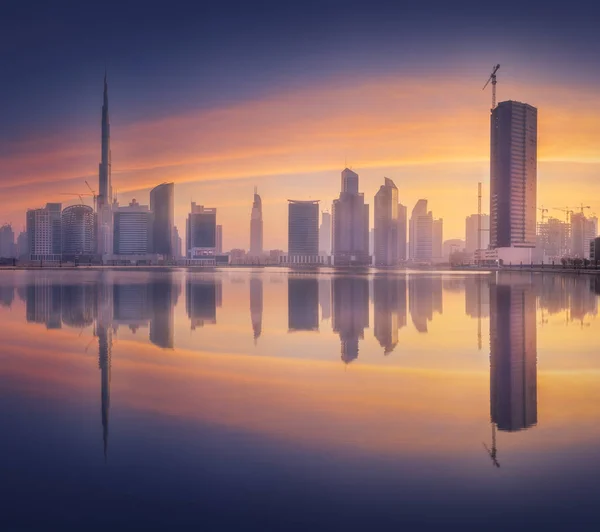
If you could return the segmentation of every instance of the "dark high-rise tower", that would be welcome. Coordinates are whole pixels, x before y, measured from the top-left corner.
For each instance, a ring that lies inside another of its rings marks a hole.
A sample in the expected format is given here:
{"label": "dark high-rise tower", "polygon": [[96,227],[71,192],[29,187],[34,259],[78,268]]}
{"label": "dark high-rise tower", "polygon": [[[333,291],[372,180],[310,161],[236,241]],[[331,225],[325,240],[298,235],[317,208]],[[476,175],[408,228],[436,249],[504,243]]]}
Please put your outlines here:
{"label": "dark high-rise tower", "polygon": [[110,136],[110,128],[108,106],[108,97],[107,78],[105,72],[104,82],[104,86],[101,127],[102,131],[101,144],[101,161],[99,165],[99,182],[98,211],[100,207],[106,205],[110,206],[112,203],[111,165]]}
{"label": "dark high-rise tower", "polygon": [[174,256],[173,236],[174,218],[174,183],[163,183],[150,191],[150,209],[153,213],[153,252],[164,255],[165,257],[170,258]]}
{"label": "dark high-rise tower", "polygon": [[113,228],[112,205],[113,201],[111,177],[110,125],[109,121],[108,104],[108,94],[106,74],[105,72],[104,83],[104,88],[101,129],[102,129],[101,146],[101,161],[99,165],[99,194],[97,198],[97,249],[100,254],[113,254]]}

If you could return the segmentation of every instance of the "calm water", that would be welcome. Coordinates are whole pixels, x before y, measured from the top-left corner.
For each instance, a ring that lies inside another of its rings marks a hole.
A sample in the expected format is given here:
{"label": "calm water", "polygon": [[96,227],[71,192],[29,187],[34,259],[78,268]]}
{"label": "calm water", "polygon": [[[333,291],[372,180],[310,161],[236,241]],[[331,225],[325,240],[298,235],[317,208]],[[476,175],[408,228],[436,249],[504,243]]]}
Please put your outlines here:
{"label": "calm water", "polygon": [[591,278],[510,273],[477,275],[423,273],[361,276],[289,274],[283,271],[227,271],[212,273],[160,272],[0,272],[0,455],[2,459],[0,530],[98,529],[117,524],[139,530],[404,530],[449,528],[533,530],[544,524],[568,530],[589,529],[596,522],[600,465],[600,322],[597,318],[600,283]]}

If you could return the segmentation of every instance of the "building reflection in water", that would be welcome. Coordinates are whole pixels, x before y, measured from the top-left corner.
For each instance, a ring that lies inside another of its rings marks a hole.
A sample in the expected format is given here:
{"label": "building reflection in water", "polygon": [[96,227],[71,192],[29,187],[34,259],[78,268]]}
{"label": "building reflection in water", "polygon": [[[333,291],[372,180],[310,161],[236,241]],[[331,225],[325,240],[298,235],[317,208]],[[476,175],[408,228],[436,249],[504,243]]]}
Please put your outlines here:
{"label": "building reflection in water", "polygon": [[331,278],[327,277],[328,278],[319,278],[318,282],[319,288],[319,305],[321,309],[321,321],[329,321],[331,318],[331,311],[332,289]]}
{"label": "building reflection in water", "polygon": [[155,345],[164,349],[174,349],[174,309],[177,304],[181,291],[181,285],[170,275],[165,279],[155,280],[150,286],[151,304],[151,313],[149,339]]}
{"label": "building reflection in water", "polygon": [[216,308],[222,306],[222,282],[213,278],[197,278],[191,277],[186,282],[186,308],[187,314],[191,322],[191,329],[194,330],[198,327],[202,327],[206,324],[216,324]]}
{"label": "building reflection in water", "polygon": [[136,284],[113,284],[114,315],[114,327],[125,326],[135,333],[140,328],[147,328],[151,317],[150,294],[150,285],[140,283]]}
{"label": "building reflection in water", "polygon": [[442,315],[443,307],[442,280],[441,276],[434,277],[427,275],[416,274],[409,277],[409,308],[413,324],[418,332],[424,333],[428,333],[428,322],[433,320],[434,311]]}
{"label": "building reflection in water", "polygon": [[262,331],[263,300],[263,282],[262,277],[252,277],[250,280],[250,307],[251,321],[255,343],[261,335]]}
{"label": "building reflection in water", "polygon": [[319,315],[318,311],[319,299],[319,287],[316,277],[288,276],[288,331],[319,331]]}
{"label": "building reflection in water", "polygon": [[0,306],[11,308],[15,297],[15,288],[12,286],[0,285]]}
{"label": "building reflection in water", "polygon": [[359,339],[364,338],[364,329],[369,327],[369,285],[367,277],[333,277],[332,284],[333,316],[333,331],[339,334],[341,343],[341,360],[347,364],[358,358],[359,350]]}
{"label": "building reflection in water", "polygon": [[61,322],[62,306],[62,294],[61,285],[47,278],[37,278],[25,287],[26,312],[26,322],[45,324],[48,329],[60,329],[62,324]]}
{"label": "building reflection in water", "polygon": [[489,285],[490,302],[490,390],[491,422],[501,431],[517,431],[531,427],[537,423],[537,355],[536,332],[536,295],[533,287],[527,279],[520,280],[504,279]]}
{"label": "building reflection in water", "polygon": [[378,276],[373,279],[374,328],[374,335],[383,349],[385,355],[393,352],[398,342],[398,334],[399,330],[406,325],[406,281],[396,277]]}

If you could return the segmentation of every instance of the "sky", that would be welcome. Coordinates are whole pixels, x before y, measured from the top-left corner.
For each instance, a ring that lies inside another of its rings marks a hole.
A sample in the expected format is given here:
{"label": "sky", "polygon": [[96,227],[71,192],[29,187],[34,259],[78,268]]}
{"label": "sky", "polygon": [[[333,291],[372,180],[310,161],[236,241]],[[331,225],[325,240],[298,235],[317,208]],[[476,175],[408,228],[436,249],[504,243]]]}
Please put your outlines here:
{"label": "sky", "polygon": [[465,1],[445,2],[320,1],[288,2],[199,2],[194,8],[177,2],[97,2],[90,6],[75,2],[4,2],[0,28],[0,107],[0,223],[11,222],[17,231],[23,228],[26,209],[61,200],[64,206],[80,202],[77,193],[87,193],[86,179],[97,191],[103,75],[108,70],[113,181],[121,205],[134,198],[148,204],[150,188],[166,181],[175,182],[176,222],[183,234],[190,201],[218,208],[218,222],[224,226],[224,248],[249,248],[249,223],[254,185],[262,196],[266,248],[287,249],[287,199],[319,199],[325,211],[340,191],[340,173],[346,165],[356,170],[372,213],[373,197],[386,176],[396,181],[401,202],[411,210],[418,199],[427,198],[434,216],[444,218],[444,239],[464,238],[464,218],[477,210],[477,182],[483,182],[484,211],[488,211],[490,90],[481,90],[494,64],[499,63],[498,100],[519,100],[539,108],[538,207],[548,207],[552,216],[565,217],[557,208],[586,204],[600,216],[600,96],[597,91],[600,75],[594,66],[600,53],[600,36],[596,28],[600,7],[588,2],[552,2],[507,0],[501,4]]}

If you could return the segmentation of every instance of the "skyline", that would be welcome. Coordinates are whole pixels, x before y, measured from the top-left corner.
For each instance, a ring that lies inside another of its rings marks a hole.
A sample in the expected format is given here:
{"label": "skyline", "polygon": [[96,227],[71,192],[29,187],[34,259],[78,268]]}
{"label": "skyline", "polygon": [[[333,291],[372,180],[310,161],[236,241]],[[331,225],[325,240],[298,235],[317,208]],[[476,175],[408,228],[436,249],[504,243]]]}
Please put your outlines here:
{"label": "skyline", "polygon": [[[321,42],[317,40],[301,53],[283,52],[294,57],[293,65],[285,68],[277,54],[270,58],[266,52],[253,56],[262,66],[232,92],[232,80],[242,81],[249,67],[232,70],[238,48],[216,48],[212,57],[204,50],[201,65],[182,74],[195,61],[184,53],[170,69],[164,62],[175,54],[175,44],[151,62],[150,51],[140,53],[149,60],[140,66],[137,78],[125,70],[126,60],[111,56],[86,64],[78,81],[62,67],[49,76],[50,90],[33,94],[27,103],[10,87],[2,89],[2,100],[11,102],[0,152],[0,222],[12,222],[17,232],[24,224],[24,211],[53,201],[67,202],[61,192],[88,192],[83,181],[97,178],[99,91],[106,62],[110,87],[113,186],[122,205],[134,198],[145,204],[151,187],[163,182],[176,182],[175,224],[182,229],[190,201],[218,208],[224,228],[224,249],[247,248],[247,223],[253,186],[259,186],[264,205],[265,249],[286,249],[285,225],[286,199],[320,199],[324,210],[337,195],[338,177],[344,161],[361,176],[361,188],[370,204],[384,176],[397,183],[400,202],[410,207],[425,197],[436,215],[444,219],[445,239],[464,238],[464,217],[476,212],[476,184],[484,182],[484,205],[489,204],[489,91],[480,91],[494,63],[503,64],[498,74],[498,101],[517,100],[539,108],[539,136],[538,206],[562,207],[600,196],[594,179],[600,171],[596,139],[600,138],[599,96],[595,93],[595,77],[580,61],[600,46],[593,38],[581,14],[568,13],[563,32],[570,33],[570,41],[559,45],[539,36],[541,24],[532,21],[530,37],[541,37],[533,44],[523,41],[524,31],[518,31],[508,44],[493,33],[482,41],[481,52],[467,51],[467,38],[453,40],[449,50],[439,55],[424,45],[439,23],[425,24],[417,7],[406,18],[417,21],[422,34],[413,29],[406,34],[404,46],[398,51],[387,24],[376,39],[373,26],[382,19],[383,12],[364,22],[363,35],[369,36],[361,47],[355,44],[340,48],[326,41],[317,58],[309,52]],[[227,58],[218,77],[199,79],[198,69],[217,69],[218,58]],[[438,45],[460,32],[460,22],[438,35]],[[360,10],[353,3],[344,16],[356,26]],[[65,120],[53,121],[50,115],[62,110]],[[126,46],[147,30],[136,29]],[[600,214],[600,202],[591,200],[592,211]],[[300,33],[284,45],[299,41],[304,29],[295,27]],[[23,57],[31,61],[31,50],[25,49]],[[522,23],[531,22],[532,14],[525,14]],[[156,83],[141,83],[151,75]],[[454,210],[459,200],[465,212]],[[73,105],[64,105],[67,97],[73,98]],[[332,36],[339,32],[328,26]],[[32,77],[25,72],[24,83]]]}

